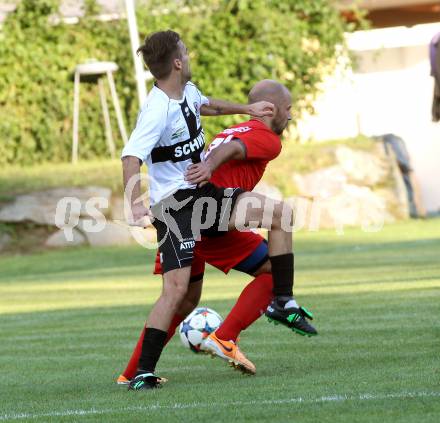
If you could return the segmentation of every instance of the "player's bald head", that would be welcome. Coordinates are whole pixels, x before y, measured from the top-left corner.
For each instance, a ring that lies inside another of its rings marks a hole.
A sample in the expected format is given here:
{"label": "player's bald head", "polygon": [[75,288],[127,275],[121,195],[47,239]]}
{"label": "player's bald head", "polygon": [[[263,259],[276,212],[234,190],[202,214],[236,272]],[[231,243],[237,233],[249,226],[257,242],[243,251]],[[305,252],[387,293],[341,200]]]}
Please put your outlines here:
{"label": "player's bald head", "polygon": [[285,100],[286,96],[290,98],[290,93],[286,87],[282,84],[276,81],[267,79],[258,82],[253,86],[248,95],[248,100],[249,104],[251,104],[260,101],[268,101],[272,103],[277,106],[280,101]]}
{"label": "player's bald head", "polygon": [[292,99],[289,90],[282,84],[276,81],[267,79],[259,82],[254,85],[249,93],[248,98],[249,104],[264,101],[270,102],[275,106],[273,115],[260,118],[255,118],[262,121],[273,130],[276,134],[281,135],[291,119],[291,115]]}

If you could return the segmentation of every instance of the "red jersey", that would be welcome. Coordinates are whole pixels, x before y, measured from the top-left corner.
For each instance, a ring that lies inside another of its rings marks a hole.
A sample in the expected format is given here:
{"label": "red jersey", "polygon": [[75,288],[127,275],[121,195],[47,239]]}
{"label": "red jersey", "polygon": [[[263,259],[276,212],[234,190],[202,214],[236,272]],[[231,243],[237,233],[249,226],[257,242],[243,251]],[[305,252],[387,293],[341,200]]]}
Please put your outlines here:
{"label": "red jersey", "polygon": [[[227,129],[218,135],[212,142],[207,150],[206,155],[215,148],[224,143],[230,142],[233,138],[239,138],[246,150],[246,160],[230,160],[220,166],[212,175],[210,182],[220,187],[239,187],[247,191],[252,191],[263,175],[268,162],[276,158],[281,153],[281,141],[278,135],[260,121],[253,119]],[[227,273],[251,254],[264,240],[262,236],[249,231],[241,232],[237,230],[232,230],[219,237],[202,237],[201,241],[196,242],[191,272],[191,277],[199,277],[203,274],[206,262]],[[158,252],[154,273],[161,275],[162,271]]]}
{"label": "red jersey", "polygon": [[220,187],[239,187],[247,191],[252,191],[263,175],[268,162],[276,158],[281,153],[281,141],[278,135],[263,123],[257,120],[252,119],[231,127],[225,130],[216,137],[209,146],[206,156],[215,148],[224,143],[230,142],[234,138],[238,138],[242,143],[246,150],[246,160],[231,160],[218,167],[209,181]]}

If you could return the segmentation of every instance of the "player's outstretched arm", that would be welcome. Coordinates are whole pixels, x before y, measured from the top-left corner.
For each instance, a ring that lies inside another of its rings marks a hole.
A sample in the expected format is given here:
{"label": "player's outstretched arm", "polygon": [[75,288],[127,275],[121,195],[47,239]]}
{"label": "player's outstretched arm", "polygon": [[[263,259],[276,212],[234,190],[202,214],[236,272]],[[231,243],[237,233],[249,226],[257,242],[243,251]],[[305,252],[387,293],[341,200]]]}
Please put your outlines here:
{"label": "player's outstretched arm", "polygon": [[261,101],[251,104],[240,104],[232,103],[222,100],[209,98],[209,104],[202,105],[200,111],[201,115],[208,116],[228,115],[239,114],[245,114],[254,117],[272,116],[274,112],[274,105],[267,101]]}
{"label": "player's outstretched arm", "polygon": [[188,166],[185,178],[188,182],[196,184],[202,184],[209,181],[213,172],[222,164],[230,160],[244,160],[246,157],[246,149],[242,142],[239,139],[235,138],[227,143],[222,143],[218,146],[210,151],[205,161]]}

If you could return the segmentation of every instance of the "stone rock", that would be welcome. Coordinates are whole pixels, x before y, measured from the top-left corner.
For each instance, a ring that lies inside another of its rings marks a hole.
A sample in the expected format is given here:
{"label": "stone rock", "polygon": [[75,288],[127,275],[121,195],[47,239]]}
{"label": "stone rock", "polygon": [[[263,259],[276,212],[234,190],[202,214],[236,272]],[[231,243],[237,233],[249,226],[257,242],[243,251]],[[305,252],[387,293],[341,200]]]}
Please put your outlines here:
{"label": "stone rock", "polygon": [[391,168],[390,170],[391,174],[391,178],[393,182],[392,186],[384,189],[384,194],[388,189],[388,193],[384,196],[388,196],[389,202],[393,210],[395,216],[402,219],[406,219],[410,217],[409,204],[407,190],[400,170],[396,158],[394,151],[390,151],[390,155],[394,158],[391,161]]}
{"label": "stone rock", "polygon": [[281,200],[283,197],[281,192],[278,188],[267,183],[263,181],[260,181],[255,187],[253,191],[254,192],[264,195],[272,199],[277,200]]}
{"label": "stone rock", "polygon": [[310,214],[312,208],[313,202],[311,199],[305,197],[297,196],[296,197],[292,197],[285,199],[285,202],[291,206],[294,212],[294,217],[293,232],[297,232],[297,231],[305,229],[309,222]]}
{"label": "stone rock", "polygon": [[110,207],[110,216],[112,220],[120,220],[124,221],[125,220],[124,209],[124,198],[120,197],[117,197],[113,196],[111,200]]}
{"label": "stone rock", "polygon": [[[111,220],[123,224],[127,221],[126,220],[124,212],[124,199],[120,197],[112,197],[110,205],[111,211],[110,209],[110,214]],[[152,224],[150,220],[147,216],[146,219],[147,225],[148,227],[152,226]]]}
{"label": "stone rock", "polygon": [[3,233],[5,234],[0,234],[0,252],[7,248],[10,243],[12,240],[11,236],[9,234]]}
{"label": "stone rock", "polygon": [[89,243],[92,247],[101,246],[115,246],[130,245],[135,242],[131,232],[131,228],[127,226],[104,220],[93,220],[85,219],[79,221],[79,226],[81,230],[85,235]]}
{"label": "stone rock", "polygon": [[347,177],[341,166],[334,166],[324,168],[304,175],[293,173],[292,178],[301,196],[308,198],[327,198],[339,193],[347,183]]}
{"label": "stone rock", "polygon": [[143,247],[149,249],[157,250],[157,233],[154,227],[141,228],[139,227],[131,227],[130,230],[132,236],[135,242],[136,242]]}
{"label": "stone rock", "polygon": [[301,196],[308,198],[313,201],[308,206],[305,220],[310,230],[317,230],[321,228],[335,228],[338,232],[342,231],[343,226],[360,226],[367,230],[372,230],[379,227],[384,223],[393,221],[397,218],[407,218],[409,214],[406,190],[395,158],[386,156],[381,148],[377,147],[370,153],[354,150],[341,146],[336,149],[335,154],[338,164],[303,175],[293,173],[292,178]]}
{"label": "stone rock", "polygon": [[72,246],[77,246],[81,245],[86,244],[86,237],[79,231],[73,228],[71,233],[71,237],[65,235],[68,230],[59,230],[53,234],[46,240],[45,245],[48,247],[56,248],[60,248]]}
{"label": "stone rock", "polygon": [[[39,224],[48,225],[55,225],[56,221],[55,215],[59,201],[64,198],[68,197],[76,199],[80,204],[79,211],[71,207],[69,215],[71,220],[84,216],[96,217],[101,213],[106,216],[109,211],[108,205],[111,195],[111,190],[107,188],[90,186],[82,188],[59,188],[22,195],[15,197],[14,201],[3,206],[0,210],[0,222],[13,222],[32,221]],[[99,198],[101,202],[100,205],[88,203],[95,207],[86,211],[86,203],[93,197]],[[59,218],[65,219],[64,214]],[[67,209],[62,209],[63,212]]]}
{"label": "stone rock", "polygon": [[380,195],[374,192],[368,187],[364,187],[348,184],[338,194],[324,199],[317,199],[313,202],[309,217],[309,229],[313,230],[317,230],[321,228],[330,228],[335,229],[339,233],[343,233],[343,226],[359,226],[366,231],[373,231],[381,229],[384,223],[391,222],[395,220],[387,209],[387,205],[385,199]]}
{"label": "stone rock", "polygon": [[94,221],[85,219],[80,221],[79,227],[86,237],[89,244],[93,247],[131,245],[137,243],[146,248],[153,249],[157,249],[157,243],[156,230],[152,226],[147,228],[131,227],[122,223],[117,223],[109,221]]}
{"label": "stone rock", "polygon": [[385,180],[388,174],[389,164],[386,160],[381,158],[374,154],[349,148],[345,146],[340,146],[335,149],[335,156],[340,167],[349,181],[358,184],[371,187],[378,184],[382,181]]}

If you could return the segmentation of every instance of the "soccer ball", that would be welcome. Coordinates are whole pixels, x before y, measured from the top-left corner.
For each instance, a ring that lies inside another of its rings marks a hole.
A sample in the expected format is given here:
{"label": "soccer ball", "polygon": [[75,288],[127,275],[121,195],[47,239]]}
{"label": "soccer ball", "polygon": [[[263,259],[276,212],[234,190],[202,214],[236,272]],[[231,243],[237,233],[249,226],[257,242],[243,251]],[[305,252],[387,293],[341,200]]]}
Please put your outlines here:
{"label": "soccer ball", "polygon": [[200,352],[201,343],[207,336],[218,328],[222,322],[221,316],[213,310],[206,307],[198,307],[180,324],[179,331],[181,340],[184,346],[196,353]]}

